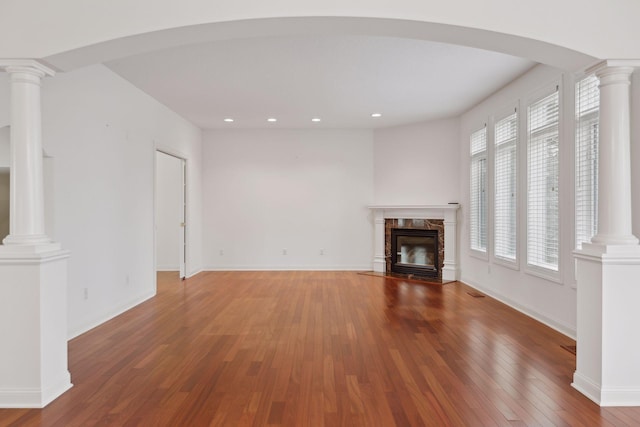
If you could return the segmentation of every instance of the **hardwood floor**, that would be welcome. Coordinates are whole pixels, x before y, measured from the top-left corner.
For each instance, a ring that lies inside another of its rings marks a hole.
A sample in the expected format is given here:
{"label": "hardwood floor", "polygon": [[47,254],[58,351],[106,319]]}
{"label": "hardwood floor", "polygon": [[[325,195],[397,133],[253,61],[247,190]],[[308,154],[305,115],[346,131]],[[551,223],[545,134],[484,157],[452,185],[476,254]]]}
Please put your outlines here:
{"label": "hardwood floor", "polygon": [[470,288],[456,282],[442,286],[418,284],[349,272],[209,272],[181,282],[174,273],[159,273],[157,297],[73,340],[69,344],[70,370],[74,387],[43,410],[0,410],[0,426],[256,426],[275,425],[298,426],[623,426],[640,425],[640,408],[601,409],[570,386],[576,357],[560,345],[575,345],[571,340],[492,299],[472,297]]}

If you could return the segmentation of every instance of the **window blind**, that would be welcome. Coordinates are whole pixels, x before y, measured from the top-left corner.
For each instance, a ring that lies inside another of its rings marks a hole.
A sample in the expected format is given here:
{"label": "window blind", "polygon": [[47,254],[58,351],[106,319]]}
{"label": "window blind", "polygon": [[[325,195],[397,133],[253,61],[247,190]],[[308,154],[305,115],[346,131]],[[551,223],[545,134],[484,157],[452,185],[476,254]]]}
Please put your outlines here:
{"label": "window blind", "polygon": [[516,213],[517,203],[517,112],[514,113],[496,122],[495,127],[495,187],[494,210],[494,256],[510,261],[515,261],[517,254],[517,217]]}
{"label": "window blind", "polygon": [[592,74],[576,83],[576,134],[575,165],[576,169],[575,188],[575,228],[576,248],[581,249],[582,243],[590,241],[597,231],[598,170],[599,98],[598,79]]}
{"label": "window blind", "polygon": [[487,251],[487,194],[486,190],[487,186],[487,136],[486,127],[485,127],[471,134],[470,141],[470,153],[471,157],[470,168],[470,245],[471,249],[483,252]]}
{"label": "window blind", "polygon": [[558,192],[559,176],[558,172],[559,132],[559,95],[557,91],[533,103],[528,106],[527,137],[527,263],[531,265],[558,272],[559,258],[559,201]]}

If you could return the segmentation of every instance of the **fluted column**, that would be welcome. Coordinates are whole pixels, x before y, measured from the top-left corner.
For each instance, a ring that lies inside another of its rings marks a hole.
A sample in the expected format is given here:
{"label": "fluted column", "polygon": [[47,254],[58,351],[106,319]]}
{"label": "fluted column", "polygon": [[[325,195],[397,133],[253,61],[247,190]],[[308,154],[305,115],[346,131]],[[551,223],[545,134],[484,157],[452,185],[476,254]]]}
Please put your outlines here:
{"label": "fluted column", "polygon": [[11,90],[11,122],[10,213],[10,234],[2,241],[6,245],[36,245],[49,243],[50,239],[45,234],[43,182],[41,112],[41,79],[47,75],[54,75],[54,71],[33,60],[13,60],[0,63],[9,75]]}
{"label": "fluted column", "polygon": [[596,70],[596,75],[600,81],[599,154],[598,201],[598,233],[591,241],[596,244],[607,245],[638,245],[638,240],[632,233],[631,181],[630,164],[630,77],[635,69],[627,66],[604,66]]}

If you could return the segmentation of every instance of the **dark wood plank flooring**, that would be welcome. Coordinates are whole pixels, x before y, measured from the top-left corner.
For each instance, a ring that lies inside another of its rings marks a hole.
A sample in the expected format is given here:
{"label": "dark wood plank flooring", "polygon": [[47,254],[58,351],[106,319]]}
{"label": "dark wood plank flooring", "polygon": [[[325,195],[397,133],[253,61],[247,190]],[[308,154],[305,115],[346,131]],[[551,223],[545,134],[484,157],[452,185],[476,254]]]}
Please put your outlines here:
{"label": "dark wood plank flooring", "polygon": [[74,387],[43,410],[0,410],[1,426],[348,426],[640,426],[640,408],[600,408],[570,386],[576,358],[561,345],[576,345],[570,339],[488,297],[474,298],[469,287],[456,282],[442,286],[421,284],[351,272],[206,272],[181,282],[174,273],[159,273],[158,296],[69,342],[70,370]]}

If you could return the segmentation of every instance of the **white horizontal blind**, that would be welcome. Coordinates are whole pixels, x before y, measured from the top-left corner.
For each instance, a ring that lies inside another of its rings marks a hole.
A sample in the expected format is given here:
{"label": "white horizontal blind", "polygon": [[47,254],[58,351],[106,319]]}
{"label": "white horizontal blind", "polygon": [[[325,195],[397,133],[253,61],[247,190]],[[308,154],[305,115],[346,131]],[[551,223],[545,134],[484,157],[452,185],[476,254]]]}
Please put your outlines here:
{"label": "white horizontal blind", "polygon": [[591,238],[597,233],[598,169],[599,98],[598,79],[592,74],[576,83],[576,149],[575,210],[576,248],[580,249],[583,242],[590,242]]}
{"label": "white horizontal blind", "polygon": [[517,203],[517,111],[495,123],[495,178],[494,221],[494,256],[510,261],[515,261],[517,254],[517,217],[516,213]]}
{"label": "white horizontal blind", "polygon": [[557,91],[529,105],[528,109],[527,166],[528,164],[527,185],[527,261],[530,265],[558,272],[559,258],[559,213],[558,180],[559,124],[559,95]]}
{"label": "white horizontal blind", "polygon": [[470,141],[470,153],[471,157],[470,168],[470,244],[471,249],[483,252],[487,251],[487,142],[487,136],[486,127],[485,127],[471,134]]}

